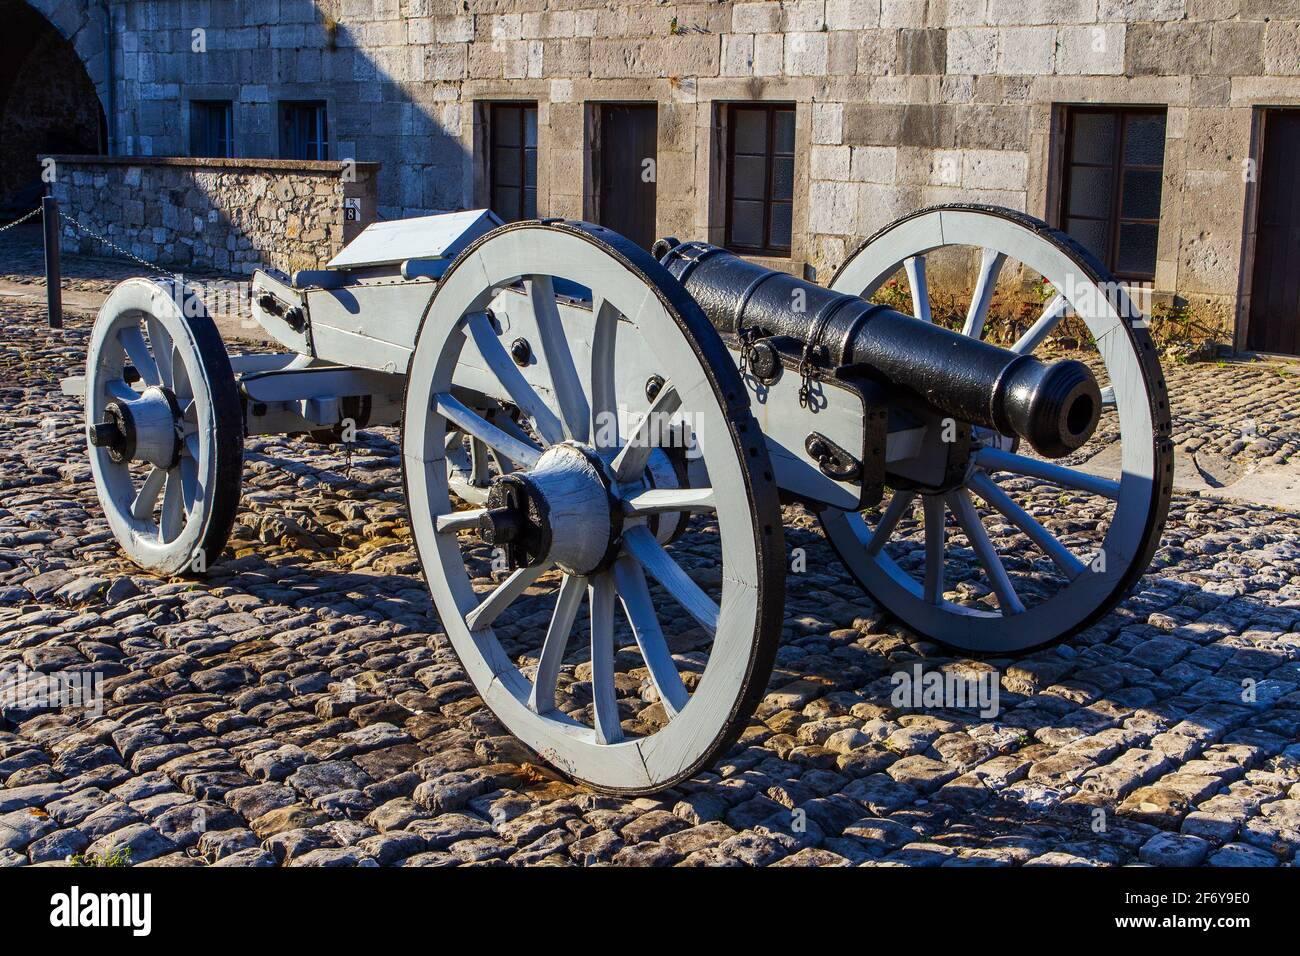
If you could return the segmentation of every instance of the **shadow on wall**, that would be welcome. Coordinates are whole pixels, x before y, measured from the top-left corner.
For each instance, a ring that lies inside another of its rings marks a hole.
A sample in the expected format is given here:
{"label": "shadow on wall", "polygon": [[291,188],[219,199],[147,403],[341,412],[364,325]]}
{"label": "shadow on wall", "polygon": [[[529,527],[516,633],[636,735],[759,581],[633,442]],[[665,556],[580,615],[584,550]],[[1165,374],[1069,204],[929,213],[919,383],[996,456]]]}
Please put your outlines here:
{"label": "shadow on wall", "polygon": [[[188,154],[190,100],[231,99],[235,110],[235,153],[243,158],[292,158],[280,117],[281,102],[325,100],[328,125],[328,159],[380,163],[376,198],[361,204],[359,222],[461,209],[470,165],[459,140],[462,105],[437,81],[424,82],[425,67],[403,31],[394,46],[377,46],[365,23],[353,30],[337,20],[339,0],[281,0],[278,6],[249,3],[183,4],[168,0],[110,3],[115,37],[138,36],[129,70],[119,41],[116,57],[116,141],[122,150],[133,145],[163,156]],[[230,272],[251,271],[250,249],[267,257],[266,265],[316,267],[324,262],[316,222],[322,197],[300,183],[242,196],[225,173],[194,170],[185,183],[173,175],[154,177],[167,192],[141,196],[138,182],[110,197],[115,177],[103,176],[60,184],[56,192],[69,194],[66,211],[132,253],[161,265]],[[76,68],[62,72],[76,76],[56,98],[87,114],[102,115],[92,75],[102,80],[104,58],[93,40],[103,35],[102,6],[84,3],[71,12],[53,0],[0,0],[0,11],[11,6],[57,42]],[[36,153],[98,153],[99,126],[93,136],[70,142],[42,141],[14,147],[37,174],[32,206],[40,187]],[[40,126],[41,99],[15,99],[19,125]],[[206,52],[195,52],[189,41],[197,28],[206,30]],[[93,247],[95,254],[121,255],[105,246],[66,240],[74,248]],[[14,70],[24,82],[40,82],[37,71]],[[62,119],[51,128],[76,128]]]}
{"label": "shadow on wall", "polygon": [[0,216],[6,220],[32,210],[44,190],[37,155],[51,153],[97,154],[103,151],[105,131],[103,112],[94,85],[76,49],[46,18],[23,0],[0,0],[0,22],[6,26],[0,33]]}
{"label": "shadow on wall", "polygon": [[[470,160],[458,137],[462,109],[473,107],[438,97],[439,82],[425,82],[423,65],[412,74],[412,51],[421,47],[405,44],[363,51],[359,35],[336,19],[337,0],[280,0],[280,19],[291,19],[305,7],[312,9],[312,21],[296,29],[270,26],[269,74],[272,145],[266,153],[292,159],[279,107],[280,102],[325,99],[328,128],[328,159],[379,164],[375,188],[359,210],[359,223],[462,210]],[[316,255],[318,237],[311,226],[302,226],[313,214],[300,184],[293,200],[274,193],[259,197],[256,212],[232,215],[224,195],[205,178],[195,184],[209,194],[207,231],[229,230],[235,251],[273,248],[265,232],[250,233],[267,227],[270,217],[279,217],[269,236],[283,232],[284,241],[303,245],[276,253],[267,264],[319,269],[329,257]],[[219,250],[212,263],[192,262],[226,271],[251,271],[246,261],[229,270]],[[429,100],[420,103],[411,94],[425,90]],[[235,110],[248,110],[249,104],[236,101]],[[220,65],[204,63],[204,71]]]}

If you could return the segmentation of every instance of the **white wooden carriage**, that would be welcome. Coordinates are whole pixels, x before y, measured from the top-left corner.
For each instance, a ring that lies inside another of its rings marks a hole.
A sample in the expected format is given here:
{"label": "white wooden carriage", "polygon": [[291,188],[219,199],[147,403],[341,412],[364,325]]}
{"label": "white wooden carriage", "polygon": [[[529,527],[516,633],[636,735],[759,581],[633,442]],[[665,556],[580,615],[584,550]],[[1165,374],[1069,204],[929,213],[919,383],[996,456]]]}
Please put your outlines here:
{"label": "white wooden carriage", "polygon": [[[110,295],[95,323],[84,380],[66,386],[85,395],[90,456],[101,503],[122,549],[143,568],[165,575],[198,572],[219,559],[237,510],[244,438],[259,434],[304,432],[340,436],[348,429],[400,423],[406,496],[416,547],[441,622],[482,699],[511,731],[562,771],[606,791],[651,792],[696,773],[729,747],[764,693],[781,632],[786,563],[779,506],[783,496],[811,506],[845,565],[879,603],[919,633],[971,653],[1014,653],[1059,639],[1096,619],[1125,593],[1150,559],[1169,496],[1168,408],[1145,330],[1094,261],[1062,235],[1018,214],[981,207],[942,207],[905,218],[869,240],[842,266],[831,288],[868,297],[901,268],[909,278],[915,320],[928,320],[925,256],[959,244],[982,250],[980,281],[963,333],[978,340],[999,270],[1012,259],[1061,290],[1011,352],[1031,355],[1067,312],[1087,323],[1110,382],[1096,394],[1120,427],[1123,465],[1118,479],[1099,476],[1019,452],[1017,435],[969,427],[959,469],[943,436],[950,419],[923,396],[890,398],[833,368],[813,376],[808,352],[757,377],[752,337],[717,325],[664,263],[688,247],[667,243],[659,260],[602,226],[556,221],[502,224],[486,209],[372,225],[323,269],[289,277],[260,271],[253,280],[256,317],[286,351],[273,355],[228,356],[214,325],[188,291],[149,279],[128,279]],[[1034,478],[1104,503],[1112,512],[1097,543],[1105,567],[1050,531],[1003,488],[1000,477]],[[1033,601],[1021,598],[972,501],[973,494],[1020,531],[1053,570],[1036,573]],[[997,600],[974,607],[946,597],[944,570],[960,532]],[[616,618],[627,619],[655,720],[626,716],[627,650],[615,646]],[[525,655],[511,613],[549,586],[548,620]],[[915,514],[924,518],[923,561],[903,561],[891,552],[892,535]],[[485,588],[480,556],[485,543],[508,554],[509,574]],[[893,495],[876,509],[864,463],[874,455]]]}

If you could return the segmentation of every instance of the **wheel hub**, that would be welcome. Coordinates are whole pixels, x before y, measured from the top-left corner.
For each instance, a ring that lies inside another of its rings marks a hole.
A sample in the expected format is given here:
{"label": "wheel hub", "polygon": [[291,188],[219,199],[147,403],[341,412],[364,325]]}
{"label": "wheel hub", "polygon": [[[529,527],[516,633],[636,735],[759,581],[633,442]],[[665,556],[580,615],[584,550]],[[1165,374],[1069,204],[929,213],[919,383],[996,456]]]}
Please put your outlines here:
{"label": "wheel hub", "polygon": [[573,574],[589,575],[609,565],[616,556],[623,523],[621,506],[612,492],[607,470],[592,448],[574,443],[561,443],[546,449],[531,472],[496,475],[491,484],[485,511],[479,520],[479,532],[485,543],[503,549],[507,563],[514,569],[552,563]]}
{"label": "wheel hub", "polygon": [[166,469],[174,467],[178,461],[183,437],[181,413],[174,396],[169,390],[152,385],[143,391],[138,399],[127,401],[114,399],[106,403],[103,420],[89,425],[88,436],[92,446],[105,448],[114,462],[146,461]]}

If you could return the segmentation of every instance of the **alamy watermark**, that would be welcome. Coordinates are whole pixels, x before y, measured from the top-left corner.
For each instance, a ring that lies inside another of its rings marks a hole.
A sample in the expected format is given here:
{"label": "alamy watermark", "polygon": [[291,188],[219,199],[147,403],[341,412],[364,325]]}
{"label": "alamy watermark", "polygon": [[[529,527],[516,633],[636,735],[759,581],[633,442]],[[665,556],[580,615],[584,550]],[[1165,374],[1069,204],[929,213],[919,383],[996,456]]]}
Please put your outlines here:
{"label": "alamy watermark", "polygon": [[32,711],[58,708],[82,711],[86,716],[98,717],[103,715],[103,673],[95,671],[65,671],[49,674],[31,670],[20,664],[0,689],[0,710]]}
{"label": "alamy watermark", "polygon": [[890,678],[893,688],[890,698],[892,706],[900,708],[977,709],[980,717],[987,719],[996,717],[1000,711],[1000,685],[997,672],[991,670],[969,675],[948,671],[932,670],[925,673],[918,662],[908,670],[896,671]]}

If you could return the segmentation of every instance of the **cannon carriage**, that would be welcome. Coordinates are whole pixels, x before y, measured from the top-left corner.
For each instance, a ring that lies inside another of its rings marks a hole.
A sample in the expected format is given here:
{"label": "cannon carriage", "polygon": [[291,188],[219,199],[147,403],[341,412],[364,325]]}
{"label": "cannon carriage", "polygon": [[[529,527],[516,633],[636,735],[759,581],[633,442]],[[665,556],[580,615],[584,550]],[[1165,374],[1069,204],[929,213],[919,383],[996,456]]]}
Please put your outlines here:
{"label": "cannon carriage", "polygon": [[[980,206],[940,206],[903,218],[863,243],[826,287],[761,267],[707,244],[661,239],[650,254],[603,226],[553,220],[502,225],[487,210],[372,225],[322,271],[254,276],[256,318],[286,352],[228,357],[211,319],[184,289],[136,278],[113,291],[94,326],[85,379],[66,387],[84,393],[92,470],[111,529],[129,558],[163,575],[200,571],[218,558],[235,517],[245,436],[295,431],[336,439],[348,429],[400,424],[406,499],[417,552],[442,625],[480,696],[507,728],[559,769],[604,791],[651,793],[699,772],[734,742],[765,692],[781,632],[786,568],[780,502],[800,501],[816,514],[837,555],[875,601],[917,633],[969,654],[1014,654],[1062,639],[1106,614],[1144,572],[1158,541],[1173,483],[1168,404],[1150,336],[1119,285],[1070,238],[1020,213]],[[1010,349],[982,340],[994,288],[1008,261],[1049,283],[1056,293]],[[980,264],[976,289],[960,331],[931,322],[926,261],[951,247],[969,247]],[[1053,534],[1021,489],[1047,484],[1098,513],[1093,538]],[[1034,354],[1067,314],[1082,320],[1097,348],[1096,362],[1042,361]],[[1069,464],[1102,422],[1120,440],[1117,478]],[[906,275],[912,314],[868,301],[893,275]],[[999,553],[975,501],[1020,537],[1014,554]],[[988,597],[968,601],[949,587],[953,570],[976,569]]]}

